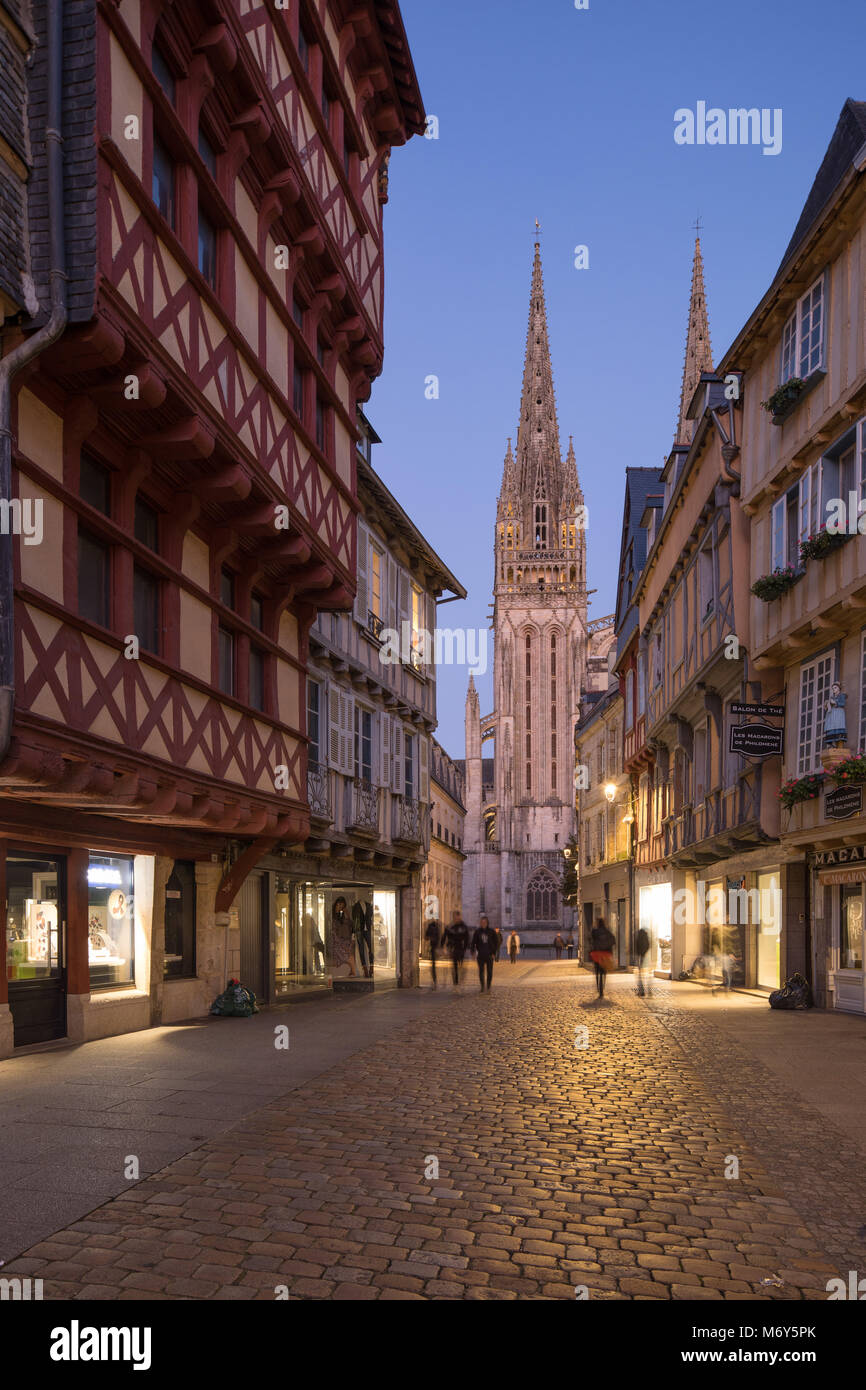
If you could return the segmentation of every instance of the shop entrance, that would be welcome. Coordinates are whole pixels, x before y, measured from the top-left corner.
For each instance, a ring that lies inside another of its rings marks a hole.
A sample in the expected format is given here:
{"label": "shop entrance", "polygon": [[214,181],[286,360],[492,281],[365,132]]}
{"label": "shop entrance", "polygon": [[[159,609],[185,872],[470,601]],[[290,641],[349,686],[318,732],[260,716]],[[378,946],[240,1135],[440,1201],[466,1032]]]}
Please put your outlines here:
{"label": "shop entrance", "polygon": [[6,952],[9,1003],[13,1021],[15,1047],[42,1042],[66,1036],[66,982],[65,973],[66,887],[65,860],[60,857],[40,857],[9,851],[7,855]]}

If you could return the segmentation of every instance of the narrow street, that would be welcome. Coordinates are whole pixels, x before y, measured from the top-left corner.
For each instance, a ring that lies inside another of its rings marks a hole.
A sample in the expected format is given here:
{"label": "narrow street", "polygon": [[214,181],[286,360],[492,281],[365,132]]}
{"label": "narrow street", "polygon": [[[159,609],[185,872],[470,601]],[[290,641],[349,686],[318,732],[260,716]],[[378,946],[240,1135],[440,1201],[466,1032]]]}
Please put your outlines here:
{"label": "narrow street", "polygon": [[[866,1130],[863,1073],[865,1019],[824,1013],[778,1014],[752,994],[713,995],[696,985],[659,983],[649,1001],[637,999],[631,974],[611,978],[608,1001],[596,1003],[592,978],[571,962],[502,963],[490,994],[480,995],[471,963],[458,990],[393,992],[261,1014],[250,1020],[213,1020],[15,1058],[0,1069],[0,1102],[10,1123],[2,1139],[6,1276],[40,1276],[46,1299],[576,1299],[583,1286],[589,1299],[826,1300],[828,1279],[866,1264]],[[122,1176],[129,1155],[140,1157],[140,1182]],[[279,1026],[289,1026],[289,1050],[274,1047]]]}

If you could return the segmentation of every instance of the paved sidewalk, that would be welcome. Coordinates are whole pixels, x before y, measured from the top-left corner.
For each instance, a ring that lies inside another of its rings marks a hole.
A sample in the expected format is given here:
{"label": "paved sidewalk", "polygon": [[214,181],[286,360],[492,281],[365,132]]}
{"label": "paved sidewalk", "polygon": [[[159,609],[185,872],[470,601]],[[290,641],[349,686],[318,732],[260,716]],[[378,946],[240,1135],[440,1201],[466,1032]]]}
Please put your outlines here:
{"label": "paved sidewalk", "polygon": [[[866,1266],[861,1115],[857,1091],[846,1109],[833,1091],[823,1110],[816,1095],[804,1094],[794,1065],[784,1076],[779,1039],[821,1050],[827,1067],[838,1065],[861,1086],[866,1020],[777,1015],[748,995],[714,1000],[691,985],[663,985],[646,1004],[634,995],[631,976],[611,979],[610,999],[599,1006],[589,978],[571,963],[499,964],[492,993],[417,992],[358,1001],[338,1016],[353,1040],[377,1013],[388,1025],[243,1119],[13,1261],[3,1274],[40,1275],[48,1298],[273,1298],[282,1286],[293,1299],[574,1298],[576,1285],[594,1299],[826,1299],[826,1280]],[[250,1021],[264,1047],[273,1052],[273,1026],[309,1017],[313,1037],[318,1005]],[[587,1047],[575,1048],[576,1027],[588,1028]],[[805,1076],[805,1092],[817,1090],[817,1072]]]}

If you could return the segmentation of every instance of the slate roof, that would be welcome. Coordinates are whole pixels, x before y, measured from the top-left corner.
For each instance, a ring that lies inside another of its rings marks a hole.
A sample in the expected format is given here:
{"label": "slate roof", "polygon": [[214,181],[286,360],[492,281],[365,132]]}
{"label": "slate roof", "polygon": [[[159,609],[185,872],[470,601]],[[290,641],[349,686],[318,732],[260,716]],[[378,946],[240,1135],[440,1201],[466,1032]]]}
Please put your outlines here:
{"label": "slate roof", "polygon": [[617,658],[621,653],[637,622],[637,606],[630,600],[626,599],[624,568],[628,546],[632,543],[635,584],[643,568],[646,558],[646,534],[640,523],[644,509],[653,495],[663,495],[662,469],[648,467],[627,467],[625,496],[623,512],[623,527],[617,596],[616,626],[617,634]]}
{"label": "slate roof", "polygon": [[848,98],[845,103],[821,164],[792,236],[781,261],[777,275],[793,255],[828,202],[859,151],[866,142],[866,103]]}

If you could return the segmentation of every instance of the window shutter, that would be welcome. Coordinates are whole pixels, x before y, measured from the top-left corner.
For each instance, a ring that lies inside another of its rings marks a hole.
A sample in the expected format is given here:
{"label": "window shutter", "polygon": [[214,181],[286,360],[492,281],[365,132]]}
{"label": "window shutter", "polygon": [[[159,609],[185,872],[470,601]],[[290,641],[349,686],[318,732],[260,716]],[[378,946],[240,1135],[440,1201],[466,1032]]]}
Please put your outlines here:
{"label": "window shutter", "polygon": [[812,522],[811,513],[812,477],[814,466],[810,466],[800,477],[798,487],[798,508],[799,522],[798,537],[801,542],[811,535]]}
{"label": "window shutter", "polygon": [[341,771],[352,776],[354,772],[354,698],[351,693],[340,691],[340,736],[341,758]]}
{"label": "window shutter", "polygon": [[866,416],[857,422],[857,442],[855,463],[858,492],[858,498],[860,502],[866,501]]}
{"label": "window shutter", "polygon": [[402,570],[398,570],[398,631],[400,635],[401,650],[402,654],[403,633],[404,631],[403,622],[410,624],[408,630],[411,638],[411,616],[410,585],[409,576]]}
{"label": "window shutter", "polygon": [[329,684],[327,690],[328,746],[328,762],[330,767],[337,770],[342,770],[341,765],[342,754],[340,717],[341,713],[341,692],[336,685]]}
{"label": "window shutter", "polygon": [[379,744],[379,756],[378,760],[379,774],[376,784],[387,788],[390,784],[390,717],[383,711],[378,714]]}
{"label": "window shutter", "polygon": [[418,778],[418,798],[423,804],[429,801],[429,741],[426,735],[419,733],[418,738],[419,767]]}
{"label": "window shutter", "polygon": [[784,495],[773,504],[772,513],[771,562],[770,571],[783,568],[786,562],[785,547],[787,499]]}
{"label": "window shutter", "polygon": [[404,790],[402,784],[403,774],[403,757],[402,740],[403,734],[402,727],[398,721],[394,720],[392,725],[391,785],[393,793],[400,793]]}
{"label": "window shutter", "polygon": [[369,601],[369,539],[367,530],[364,524],[359,520],[357,524],[357,589],[353,610],[355,619],[362,625],[366,627],[368,621]]}
{"label": "window shutter", "polygon": [[[387,626],[393,628],[397,627],[397,603],[396,598],[397,566],[390,554],[386,558],[386,578],[385,609]],[[398,639],[402,638],[398,630]]]}
{"label": "window shutter", "polygon": [[866,748],[866,630],[861,637],[861,690],[860,709],[859,750]]}

